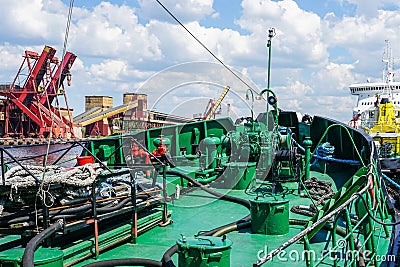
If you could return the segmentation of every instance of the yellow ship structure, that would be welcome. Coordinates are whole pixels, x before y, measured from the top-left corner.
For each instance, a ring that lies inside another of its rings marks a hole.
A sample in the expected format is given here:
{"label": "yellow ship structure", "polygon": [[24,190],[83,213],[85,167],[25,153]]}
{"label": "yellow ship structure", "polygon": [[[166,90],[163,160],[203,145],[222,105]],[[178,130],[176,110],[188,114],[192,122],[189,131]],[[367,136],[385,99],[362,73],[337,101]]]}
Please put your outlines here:
{"label": "yellow ship structure", "polygon": [[396,109],[392,102],[387,99],[389,98],[383,98],[377,108],[378,114],[376,123],[370,128],[366,127],[364,129],[368,134],[372,136],[375,142],[380,149],[380,153],[382,157],[390,157],[397,156],[400,151],[400,110]]}

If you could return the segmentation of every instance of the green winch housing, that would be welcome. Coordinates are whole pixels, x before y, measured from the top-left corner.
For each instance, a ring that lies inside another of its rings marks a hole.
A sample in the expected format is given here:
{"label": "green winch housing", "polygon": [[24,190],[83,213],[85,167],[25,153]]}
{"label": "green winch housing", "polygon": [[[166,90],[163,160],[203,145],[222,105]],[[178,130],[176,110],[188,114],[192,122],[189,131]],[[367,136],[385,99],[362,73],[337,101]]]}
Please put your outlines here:
{"label": "green winch housing", "polygon": [[179,267],[230,267],[230,250],[233,242],[225,237],[203,236],[191,237],[187,238],[183,236],[182,238],[177,241],[178,247],[178,259]]}
{"label": "green winch housing", "polygon": [[242,190],[246,189],[255,176],[256,168],[256,162],[230,162],[222,165],[225,169],[223,174],[224,180],[224,188],[231,189]]}
{"label": "green winch housing", "polygon": [[251,226],[252,232],[256,234],[275,235],[283,235],[289,233],[289,200],[282,197],[274,197],[269,196],[265,197],[258,197],[254,200],[250,200],[251,208]]}

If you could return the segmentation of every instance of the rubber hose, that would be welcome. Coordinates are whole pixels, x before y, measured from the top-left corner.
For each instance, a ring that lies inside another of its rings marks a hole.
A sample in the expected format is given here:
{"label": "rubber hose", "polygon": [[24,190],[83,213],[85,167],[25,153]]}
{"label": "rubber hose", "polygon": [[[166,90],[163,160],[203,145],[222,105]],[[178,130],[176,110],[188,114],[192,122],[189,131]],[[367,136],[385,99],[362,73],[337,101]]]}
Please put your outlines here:
{"label": "rubber hose", "polygon": [[[57,212],[55,214],[51,212],[50,220],[53,221],[60,219],[73,219],[82,217],[87,215],[91,213],[91,204],[90,207],[86,207],[83,209],[80,207],[72,208],[66,213]],[[29,215],[31,216],[26,216],[14,218],[9,220],[1,220],[0,226],[8,226],[12,224],[27,222],[32,222],[29,220],[33,220],[33,215]],[[102,214],[120,209],[123,205],[130,204],[131,200],[132,199],[128,198],[118,204],[118,205],[110,207],[106,206],[97,209],[98,214]],[[141,196],[137,200],[146,199],[148,198],[145,196]],[[39,219],[43,219],[43,217],[40,213],[37,218]],[[75,213],[71,212],[75,209]]]}
{"label": "rubber hose", "polygon": [[[300,225],[304,226],[308,224],[309,221],[308,220],[294,219],[289,219],[289,224],[292,225]],[[348,232],[347,234],[346,230],[339,226],[337,226],[336,229],[336,233],[343,237],[347,236]],[[332,225],[326,224],[323,227],[323,229],[331,231],[333,229]]]}
{"label": "rubber hose", "polygon": [[123,266],[135,266],[156,267],[161,267],[162,263],[158,261],[148,259],[138,258],[125,258],[123,259],[118,259],[106,260],[92,263],[82,266],[85,267],[104,267]]}
{"label": "rubber hose", "polygon": [[[76,213],[70,214],[71,210],[67,213],[66,214],[62,213],[58,213],[54,214],[50,213],[50,220],[53,221],[61,219],[64,220],[70,220],[78,218],[81,218],[92,213],[92,209],[88,208],[78,213]],[[27,222],[28,224],[32,224],[34,222],[29,219],[32,219],[33,215],[29,216],[25,216],[12,219],[8,221],[3,221],[3,219],[0,223],[0,226],[6,226],[6,227],[10,226],[10,224],[22,223]],[[118,205],[111,207],[107,207],[107,206],[100,208],[97,209],[98,214],[103,214],[105,213],[114,211],[119,209],[126,204],[131,204],[131,199],[124,199],[126,200],[120,202]],[[37,218],[39,219],[43,219],[43,215],[39,214]],[[81,210],[77,206],[76,211],[77,211]],[[142,198],[138,198],[138,200],[140,199]]]}
{"label": "rubber hose", "polygon": [[[22,211],[15,213],[4,216],[2,216],[2,219],[0,223],[0,226],[8,226],[11,224],[24,222],[28,221],[34,217],[34,215],[30,214],[29,215],[30,211]],[[55,211],[50,211],[50,216],[55,217],[55,216],[72,214],[72,215],[76,215],[77,212],[84,212],[92,207],[92,205],[90,204],[84,204],[84,205],[72,208],[68,208],[63,210]],[[42,218],[42,209],[38,209],[37,213],[40,218]],[[26,216],[21,216],[21,215],[25,215]],[[15,216],[19,215],[19,217]]]}
{"label": "rubber hose", "polygon": [[[111,200],[104,203],[100,204],[101,207],[97,208],[97,212],[101,213],[105,212],[114,211],[115,209],[119,209],[121,206],[126,204],[131,201],[131,198],[126,198],[120,202],[116,205],[110,205],[115,200]],[[92,204],[85,204],[85,205],[73,208],[69,208],[61,211],[57,215],[74,213],[88,210],[92,208]],[[137,199],[146,200],[148,199],[148,196],[142,195],[141,196],[137,196]]]}
{"label": "rubber hose", "polygon": [[[163,266],[164,267],[176,267],[171,258],[178,250],[178,245],[176,244],[172,246],[164,253],[162,260]],[[224,225],[208,231],[206,232],[202,232],[201,235],[206,236],[210,236],[219,231],[226,228],[230,227],[234,225],[245,223],[249,221],[250,219],[250,215],[247,215],[247,216],[237,221]]]}
{"label": "rubber hose", "polygon": [[[104,207],[96,209],[98,215],[106,213],[115,211],[120,209],[126,205],[130,205],[131,204],[131,200],[132,199],[128,198],[126,199],[125,199],[116,205],[111,207]],[[51,220],[62,219],[69,219],[82,217],[92,214],[92,210],[90,209],[80,213],[72,214],[64,214],[56,215],[53,217],[51,217]]]}
{"label": "rubber hose", "polygon": [[235,197],[222,194],[206,187],[194,179],[185,174],[182,173],[177,171],[172,170],[168,170],[167,169],[166,174],[175,175],[185,179],[203,190],[215,196],[220,199],[228,201],[242,205],[249,209],[250,209],[250,201]]}
{"label": "rubber hose", "polygon": [[[228,226],[212,234],[214,236],[221,236],[230,232],[247,228],[251,226],[251,221],[246,221],[248,222],[242,222],[235,225]],[[305,220],[295,219],[289,219],[289,224],[292,225],[300,225],[304,226],[310,221]],[[347,235],[346,231],[342,228],[338,226],[336,229],[336,231],[339,235],[343,236]],[[324,228],[328,230],[332,230],[332,226],[328,225],[325,225]]]}
{"label": "rubber hose", "polygon": [[125,205],[131,202],[131,198],[127,198],[123,200],[116,205],[111,207],[105,207],[96,209],[99,214],[101,213],[113,211],[121,208]]}
{"label": "rubber hose", "polygon": [[29,241],[24,251],[23,257],[22,260],[22,266],[25,267],[33,267],[34,265],[34,253],[37,248],[41,242],[63,227],[63,222],[64,221],[60,220],[54,224],[49,227],[38,234]]}
{"label": "rubber hose", "polygon": [[[194,179],[187,175],[177,171],[171,170],[167,170],[165,174],[174,175],[183,178],[205,191],[213,195],[222,200],[228,201],[239,204],[246,207],[246,208],[250,209],[250,202],[246,200],[239,198],[226,195],[220,193],[210,189],[206,187]],[[177,253],[178,245],[174,245],[165,252],[163,256],[162,261],[164,267],[175,267],[175,266],[171,258],[173,254]],[[211,235],[220,230],[227,227],[247,221],[250,219],[250,215],[249,215],[238,221],[216,228],[207,232],[202,233],[202,235]]]}
{"label": "rubber hose", "polygon": [[214,233],[212,236],[216,236],[218,237],[231,232],[247,228],[251,226],[251,222],[249,221],[247,222],[245,222],[230,226],[224,228]]}
{"label": "rubber hose", "polygon": [[248,215],[243,218],[237,221],[230,223],[227,224],[216,228],[205,232],[203,232],[200,234],[206,236],[210,236],[212,235],[218,231],[219,231],[225,228],[235,225],[248,222],[251,218],[250,215]]}
{"label": "rubber hose", "polygon": [[[84,211],[91,208],[92,206],[92,204],[84,204],[76,207],[68,208],[67,208],[56,211],[50,211],[50,213],[51,215],[56,214],[54,215],[69,214]],[[115,201],[113,200],[103,202],[95,204],[102,207],[104,206],[107,206],[113,203]]]}

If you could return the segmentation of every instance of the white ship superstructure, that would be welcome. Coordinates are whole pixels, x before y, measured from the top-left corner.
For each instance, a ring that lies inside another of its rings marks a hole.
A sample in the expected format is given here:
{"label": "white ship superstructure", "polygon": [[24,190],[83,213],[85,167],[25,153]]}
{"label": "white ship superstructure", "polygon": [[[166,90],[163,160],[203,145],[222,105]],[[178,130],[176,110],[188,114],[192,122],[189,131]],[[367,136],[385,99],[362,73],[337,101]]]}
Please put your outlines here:
{"label": "white ship superstructure", "polygon": [[[386,41],[386,47],[384,53],[383,61],[385,64],[382,77],[382,82],[370,82],[353,84],[349,86],[351,94],[358,96],[356,107],[353,110],[353,118],[350,122],[351,125],[355,127],[364,129],[373,127],[377,122],[379,110],[379,105],[383,102],[391,102],[393,105],[395,110],[400,110],[400,82],[396,82],[394,79],[393,64],[393,59],[391,55],[391,50],[388,39]],[[395,113],[396,117],[400,115]]]}

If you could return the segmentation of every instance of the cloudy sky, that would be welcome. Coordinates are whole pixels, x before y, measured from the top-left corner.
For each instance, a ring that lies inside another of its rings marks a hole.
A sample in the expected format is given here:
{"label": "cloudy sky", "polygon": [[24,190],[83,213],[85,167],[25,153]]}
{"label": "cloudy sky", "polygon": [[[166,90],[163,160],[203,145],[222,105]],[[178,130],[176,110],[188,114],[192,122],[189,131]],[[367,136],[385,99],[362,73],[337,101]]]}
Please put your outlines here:
{"label": "cloudy sky", "polygon": [[[67,90],[69,104],[74,108],[75,115],[84,112],[84,95],[113,95],[115,105],[121,104],[123,92],[138,92],[149,94],[149,108],[191,117],[195,113],[202,113],[210,98],[217,98],[228,84],[232,89],[224,101],[221,115],[248,115],[251,102],[244,99],[248,86],[257,91],[267,86],[267,73],[268,51],[266,45],[269,27],[275,28],[276,36],[272,39],[271,88],[277,93],[280,108],[315,115],[329,116],[345,122],[350,119],[356,99],[349,94],[348,85],[355,82],[378,81],[382,79],[382,54],[386,40],[390,40],[394,59],[400,58],[400,2],[396,0],[284,0],[280,1],[254,0],[160,0],[185,26],[246,83],[241,82],[223,67],[180,26],[169,16],[155,0],[121,0],[107,1],[75,0],[67,48],[78,56],[72,68],[72,84]],[[70,2],[66,0],[0,0],[2,22],[0,26],[0,83],[11,82],[17,73],[25,50],[41,52],[45,44],[57,49],[57,56],[61,57]],[[257,112],[265,108],[265,102],[255,99],[254,106]]]}

